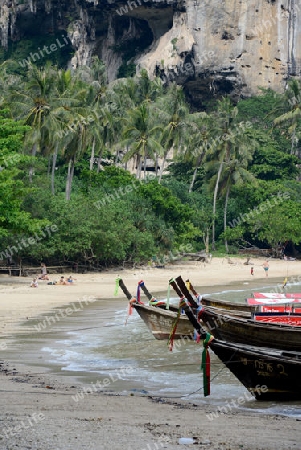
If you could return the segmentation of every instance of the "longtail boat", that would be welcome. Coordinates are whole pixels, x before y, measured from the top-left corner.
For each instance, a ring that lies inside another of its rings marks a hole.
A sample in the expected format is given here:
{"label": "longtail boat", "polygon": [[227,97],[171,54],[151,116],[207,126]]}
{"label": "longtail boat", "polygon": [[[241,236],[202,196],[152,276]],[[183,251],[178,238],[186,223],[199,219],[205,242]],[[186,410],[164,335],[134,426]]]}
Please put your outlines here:
{"label": "longtail boat", "polygon": [[254,297],[245,299],[245,302],[234,302],[218,299],[208,296],[202,296],[197,293],[189,280],[186,280],[185,284],[188,290],[191,290],[195,297],[199,297],[200,302],[205,306],[210,306],[223,309],[230,310],[233,314],[234,311],[245,312],[249,312],[249,313],[258,311],[259,312],[301,312],[301,308],[299,308],[292,306],[290,309],[289,304],[294,302],[301,303],[301,298],[300,300],[294,299],[290,297],[286,298],[282,296],[283,297],[268,297],[268,293],[266,297],[254,298]]}
{"label": "longtail boat", "polygon": [[256,306],[248,305],[247,303],[239,302],[232,302],[218,299],[207,296],[203,296],[201,300],[201,303],[205,306],[210,306],[225,309],[234,311],[235,310],[243,311],[248,312],[254,311],[256,310]]}
{"label": "longtail boat", "polygon": [[183,301],[183,295],[187,296],[185,290],[181,277],[177,277],[176,282],[172,279],[171,284],[182,300],[182,306],[187,316],[203,341],[204,347],[202,358],[203,380],[204,395],[210,395],[210,356],[208,350],[209,347],[234,375],[248,390],[258,400],[297,400],[301,399],[301,385],[300,381],[301,371],[301,351],[285,351],[263,347],[256,347],[246,344],[241,344],[224,341],[217,338],[211,335],[201,326],[187,302]]}
{"label": "longtail boat", "polygon": [[[157,301],[150,293],[147,289],[143,281],[138,282],[137,296],[132,296],[126,287],[122,279],[118,280],[120,287],[126,296],[130,303],[130,307],[133,307],[137,312],[154,337],[159,340],[168,340],[175,322],[178,318],[176,330],[174,335],[174,339],[188,338],[193,339],[194,334],[194,330],[192,325],[185,314],[181,314],[178,307],[169,304],[165,301]],[[144,304],[140,299],[139,288],[144,292],[150,304],[148,305]]]}
{"label": "longtail boat", "polygon": [[[139,282],[136,296],[132,296],[126,287],[122,279],[118,279],[119,285],[122,290],[130,302],[130,307],[134,308],[137,312],[155,338],[159,340],[164,340],[169,339],[171,333],[176,323],[176,330],[173,335],[173,339],[189,338],[193,339],[194,333],[190,322],[184,313],[178,317],[178,312],[179,308],[174,305],[168,304],[166,300],[157,300],[148,290],[143,281]],[[233,314],[244,315],[244,313],[250,313],[256,310],[257,306],[252,306],[242,303],[230,302],[214,299],[207,297],[202,297],[196,292],[191,283],[187,280],[185,284],[193,293],[194,297],[190,297],[191,302],[200,300],[203,305],[215,305],[220,308],[224,308],[228,310]],[[140,298],[139,287],[148,299],[148,305],[143,303]],[[271,311],[272,307],[267,310]],[[196,303],[194,306],[197,307]]]}
{"label": "longtail boat", "polygon": [[198,298],[200,303],[206,306],[211,306],[234,311],[235,310],[248,312],[255,311],[257,307],[250,305],[245,302],[234,302],[218,299],[208,296],[203,296],[197,293],[197,292],[191,283],[189,279],[184,283],[187,289],[186,294],[188,290],[191,291],[195,298]]}
{"label": "longtail boat", "polygon": [[[142,319],[155,338],[159,340],[164,340],[169,339],[169,337],[173,328],[175,320],[177,319],[177,313],[173,311],[160,308],[152,306],[144,305],[137,303],[133,303],[134,308]],[[174,335],[174,339],[188,338],[193,339],[194,333],[193,327],[190,322],[187,318],[185,314],[180,315],[176,331]]]}
{"label": "longtail boat", "polygon": [[[287,323],[279,323],[281,320],[279,315],[277,323],[264,321],[264,318],[274,318],[274,321],[277,320],[277,313],[269,313],[265,316],[266,313],[259,313],[254,317],[246,318],[231,314],[227,311],[212,307],[204,307],[199,313],[198,317],[206,326],[214,337],[231,342],[267,347],[276,348],[284,350],[301,351],[301,327]],[[292,314],[286,316],[287,318],[295,316]],[[257,316],[260,320],[255,320]]]}
{"label": "longtail boat", "polygon": [[252,296],[256,299],[294,299],[298,300],[299,299],[301,303],[301,293],[271,293],[267,292],[267,293],[254,292]]}
{"label": "longtail boat", "polygon": [[272,311],[277,312],[281,312],[286,313],[284,312],[295,313],[301,313],[301,299],[297,298],[273,297],[255,297],[257,298],[252,297],[247,299],[247,304],[251,306],[256,308],[260,312],[267,312]]}
{"label": "longtail boat", "polygon": [[235,376],[249,391],[258,400],[297,400],[301,399],[301,352],[287,351],[262,347],[254,347],[250,345],[225,342],[214,338],[210,343],[209,346],[218,357]]}

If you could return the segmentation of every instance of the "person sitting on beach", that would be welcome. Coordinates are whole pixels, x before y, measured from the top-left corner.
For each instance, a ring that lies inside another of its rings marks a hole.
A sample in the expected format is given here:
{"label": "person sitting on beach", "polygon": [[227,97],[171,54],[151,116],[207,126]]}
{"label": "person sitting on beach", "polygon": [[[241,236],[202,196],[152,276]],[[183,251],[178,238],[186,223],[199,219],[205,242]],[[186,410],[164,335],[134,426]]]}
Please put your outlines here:
{"label": "person sitting on beach", "polygon": [[77,280],[70,275],[67,280],[67,281],[69,284],[73,283],[75,283],[73,282]]}
{"label": "person sitting on beach", "polygon": [[38,286],[38,282],[36,278],[34,278],[31,283],[30,287],[32,287],[37,288]]}
{"label": "person sitting on beach", "polygon": [[64,276],[61,276],[60,280],[56,283],[59,285],[69,285],[69,283],[65,280]]}
{"label": "person sitting on beach", "polygon": [[47,274],[47,269],[45,263],[41,263],[41,274],[39,278],[41,280],[49,280],[49,278]]}

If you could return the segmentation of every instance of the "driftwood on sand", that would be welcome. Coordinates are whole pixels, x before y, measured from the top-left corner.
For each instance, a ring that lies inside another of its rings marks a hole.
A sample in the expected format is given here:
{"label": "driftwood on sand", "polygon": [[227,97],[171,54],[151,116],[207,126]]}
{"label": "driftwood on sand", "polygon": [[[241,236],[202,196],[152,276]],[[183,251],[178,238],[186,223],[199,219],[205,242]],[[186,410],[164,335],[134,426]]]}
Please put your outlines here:
{"label": "driftwood on sand", "polygon": [[183,253],[181,254],[181,258],[185,257],[189,257],[189,258],[194,261],[209,262],[207,263],[211,262],[212,256],[212,255],[202,251],[203,252],[189,253]]}

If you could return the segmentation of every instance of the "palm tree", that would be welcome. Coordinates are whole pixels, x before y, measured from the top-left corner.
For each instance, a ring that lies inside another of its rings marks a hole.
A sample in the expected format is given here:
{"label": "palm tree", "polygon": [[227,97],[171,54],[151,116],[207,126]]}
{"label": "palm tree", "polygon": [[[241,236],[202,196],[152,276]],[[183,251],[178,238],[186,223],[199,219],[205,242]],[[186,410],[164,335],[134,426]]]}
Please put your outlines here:
{"label": "palm tree", "polygon": [[[84,82],[78,77],[72,76],[71,70],[59,70],[53,68],[54,73],[53,78],[53,90],[49,99],[50,110],[43,123],[42,130],[44,134],[41,143],[43,146],[43,151],[46,156],[50,155],[52,159],[51,178],[51,191],[54,196],[55,190],[54,181],[57,159],[59,153],[66,156],[73,152],[70,149],[78,131],[81,136],[81,127],[78,127],[78,123],[85,125],[85,118],[87,114],[85,110],[85,104],[91,92],[91,87]],[[70,199],[71,187],[74,169],[70,166],[71,162],[68,158],[68,169],[66,195],[67,199]]]}
{"label": "palm tree", "polygon": [[207,153],[207,159],[212,163],[206,167],[211,167],[216,173],[211,180],[214,184],[213,203],[212,241],[212,249],[215,250],[215,231],[216,209],[217,198],[220,180],[225,161],[229,159],[231,145],[230,141],[231,137],[230,132],[230,127],[234,120],[237,114],[237,108],[233,107],[229,98],[224,98],[218,102],[217,111],[213,114],[214,122],[214,132],[217,137],[211,140]]}
{"label": "palm tree", "polygon": [[[233,184],[240,183],[244,181],[253,181],[255,177],[247,171],[248,162],[250,162],[257,145],[256,139],[249,130],[249,125],[242,123],[236,123],[235,118],[237,114],[237,108],[233,107],[229,99],[223,99],[219,102],[215,118],[217,136],[217,139],[212,141],[207,153],[207,169],[208,173],[216,172],[211,177],[211,183],[214,187],[213,198],[212,249],[215,249],[215,224],[217,197],[219,192],[224,193],[225,197],[224,214],[224,231],[226,231],[227,221],[227,210],[230,191]],[[228,251],[227,241],[225,241],[226,249]]]}
{"label": "palm tree", "polygon": [[183,154],[184,160],[191,162],[193,167],[193,173],[189,189],[190,194],[193,190],[198,171],[205,159],[209,147],[210,141],[214,136],[214,125],[212,116],[209,115],[204,112],[196,113],[190,114],[186,123],[185,131],[186,131],[183,148]]}
{"label": "palm tree", "polygon": [[[102,101],[96,105],[92,112],[94,114],[95,120],[91,125],[94,133],[94,138],[92,146],[91,157],[90,161],[94,160],[95,149],[97,146],[97,172],[100,171],[102,155],[104,151],[108,151],[113,145],[116,139],[116,135],[120,139],[121,135],[120,122],[119,115],[121,111],[117,106],[115,102],[110,100],[110,98],[105,95],[102,99]],[[90,170],[92,167],[90,163]]]}
{"label": "palm tree", "polygon": [[160,78],[155,78],[154,80],[150,80],[147,72],[144,68],[136,78],[135,76],[134,82],[136,83],[136,87],[134,99],[135,99],[137,105],[144,101],[153,102],[163,93],[163,84]]}
{"label": "palm tree", "polygon": [[237,185],[242,185],[246,183],[251,183],[256,184],[256,178],[252,173],[248,171],[248,165],[251,161],[254,153],[258,145],[257,141],[250,131],[246,129],[240,134],[237,134],[229,153],[228,158],[224,164],[220,182],[220,193],[225,195],[224,214],[224,224],[225,248],[227,253],[229,252],[226,234],[227,224],[227,214],[228,202],[232,186]]}
{"label": "palm tree", "polygon": [[187,125],[187,121],[189,114],[188,106],[186,105],[182,89],[174,83],[168,90],[166,94],[158,99],[155,105],[155,110],[157,111],[159,120],[163,122],[164,125],[161,139],[161,143],[164,149],[163,154],[163,160],[160,169],[159,183],[160,185],[164,170],[167,156],[171,150],[174,150],[174,156],[176,156],[184,142],[184,137]]}
{"label": "palm tree", "polygon": [[85,67],[81,68],[72,76],[69,71],[60,71],[60,76],[57,85],[59,103],[60,107],[57,108],[55,118],[60,120],[61,128],[59,144],[57,138],[54,146],[53,161],[53,168],[54,168],[58,149],[64,156],[68,164],[66,183],[66,200],[70,200],[75,165],[79,157],[91,146],[90,167],[93,167],[95,149],[101,147],[101,126],[99,122],[99,116],[98,109],[101,98],[100,92],[102,80],[100,74],[102,70],[102,65],[96,62],[91,69]]}
{"label": "palm tree", "polygon": [[284,95],[284,103],[282,100],[282,111],[280,115],[274,120],[274,125],[279,125],[285,123],[290,123],[288,130],[291,137],[291,154],[296,154],[297,152],[295,148],[297,144],[298,140],[296,135],[299,127],[300,127],[301,109],[301,80],[294,79],[289,81],[287,89]]}
{"label": "palm tree", "polygon": [[[41,150],[48,137],[47,128],[45,125],[47,119],[52,110],[51,101],[54,91],[56,70],[48,64],[44,68],[40,69],[30,63],[27,75],[28,81],[18,87],[11,90],[9,97],[11,104],[11,109],[13,114],[16,119],[23,119],[26,124],[31,126],[30,130],[26,135],[26,143],[31,146],[31,156],[34,158]],[[32,183],[33,171],[33,160],[29,172],[29,179]]]}
{"label": "palm tree", "polygon": [[137,164],[137,178],[141,179],[141,172],[142,158],[144,162],[144,173],[146,170],[146,158],[151,158],[155,161],[158,153],[162,152],[162,147],[159,141],[159,131],[162,131],[162,127],[154,123],[154,122],[150,113],[150,107],[147,102],[143,102],[141,105],[129,111],[127,116],[124,121],[125,123],[123,134],[124,139],[121,143],[121,148],[128,148],[128,150],[124,156],[123,160],[128,161],[134,157],[136,158]]}

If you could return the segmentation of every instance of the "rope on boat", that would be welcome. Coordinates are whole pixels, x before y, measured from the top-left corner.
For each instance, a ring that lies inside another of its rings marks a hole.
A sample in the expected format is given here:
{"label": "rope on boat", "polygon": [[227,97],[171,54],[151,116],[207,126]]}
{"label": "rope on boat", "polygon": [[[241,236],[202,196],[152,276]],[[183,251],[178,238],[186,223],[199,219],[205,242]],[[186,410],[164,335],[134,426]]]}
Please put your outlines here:
{"label": "rope on boat", "polygon": [[128,307],[127,316],[125,321],[125,325],[127,325],[128,320],[129,316],[133,315],[132,314],[133,308],[133,303],[136,303],[136,298],[132,298],[129,302]]}

